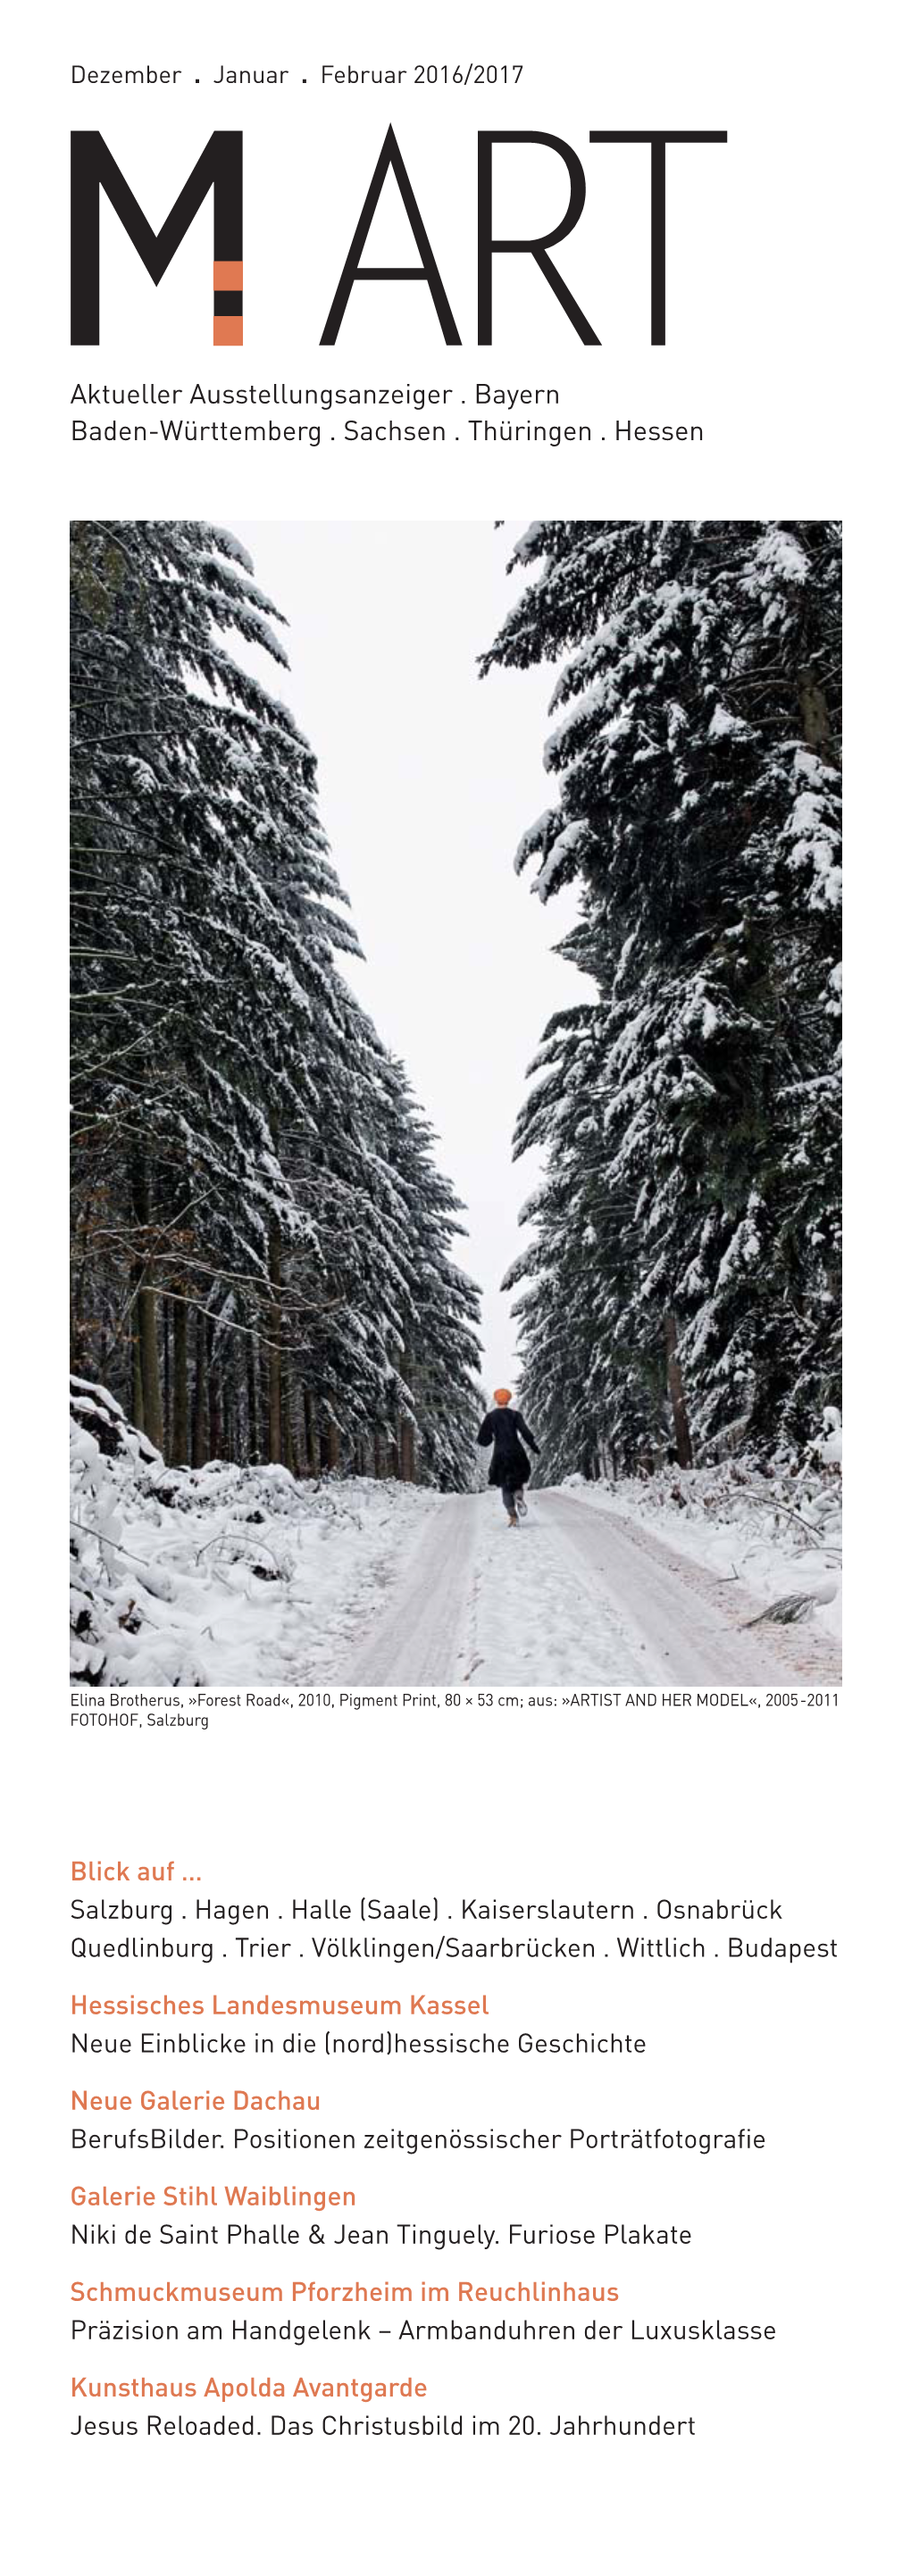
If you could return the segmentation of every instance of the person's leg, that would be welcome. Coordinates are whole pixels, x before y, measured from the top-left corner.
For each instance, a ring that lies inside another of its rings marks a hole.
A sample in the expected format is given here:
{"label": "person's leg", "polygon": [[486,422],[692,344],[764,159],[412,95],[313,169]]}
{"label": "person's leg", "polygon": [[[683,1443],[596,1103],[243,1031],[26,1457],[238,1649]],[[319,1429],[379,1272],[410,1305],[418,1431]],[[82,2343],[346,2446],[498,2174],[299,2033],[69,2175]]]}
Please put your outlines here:
{"label": "person's leg", "polygon": [[500,1489],[502,1501],[511,1523],[516,1517],[513,1493],[505,1483]]}

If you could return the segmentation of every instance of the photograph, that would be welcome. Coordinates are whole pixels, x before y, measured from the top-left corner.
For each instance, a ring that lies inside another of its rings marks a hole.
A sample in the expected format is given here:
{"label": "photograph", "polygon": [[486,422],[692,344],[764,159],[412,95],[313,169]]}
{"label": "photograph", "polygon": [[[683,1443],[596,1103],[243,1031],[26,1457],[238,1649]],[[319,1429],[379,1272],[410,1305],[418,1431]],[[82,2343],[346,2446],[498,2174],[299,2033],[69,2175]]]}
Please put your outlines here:
{"label": "photograph", "polygon": [[840,996],[841,534],[836,520],[206,521],[108,518],[73,522],[70,560],[72,809],[71,1676],[87,1688],[508,1686],[811,1685],[840,1678]]}

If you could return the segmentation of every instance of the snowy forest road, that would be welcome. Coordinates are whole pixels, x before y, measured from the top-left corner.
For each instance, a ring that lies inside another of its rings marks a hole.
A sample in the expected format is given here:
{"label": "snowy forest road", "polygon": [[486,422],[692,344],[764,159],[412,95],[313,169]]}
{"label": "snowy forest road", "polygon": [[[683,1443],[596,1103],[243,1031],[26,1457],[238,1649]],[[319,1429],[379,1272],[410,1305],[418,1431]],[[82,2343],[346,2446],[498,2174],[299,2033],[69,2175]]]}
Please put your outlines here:
{"label": "snowy forest road", "polygon": [[510,1533],[498,1495],[453,1496],[439,1499],[380,1616],[350,1641],[336,1676],[338,1683],[371,1686],[524,1686],[703,1685],[723,1688],[762,1684],[802,1686],[839,1679],[837,1647],[809,1626],[747,1628],[761,1606],[738,1580],[725,1580],[619,1514],[593,1509],[560,1491],[532,1493],[527,1521]]}

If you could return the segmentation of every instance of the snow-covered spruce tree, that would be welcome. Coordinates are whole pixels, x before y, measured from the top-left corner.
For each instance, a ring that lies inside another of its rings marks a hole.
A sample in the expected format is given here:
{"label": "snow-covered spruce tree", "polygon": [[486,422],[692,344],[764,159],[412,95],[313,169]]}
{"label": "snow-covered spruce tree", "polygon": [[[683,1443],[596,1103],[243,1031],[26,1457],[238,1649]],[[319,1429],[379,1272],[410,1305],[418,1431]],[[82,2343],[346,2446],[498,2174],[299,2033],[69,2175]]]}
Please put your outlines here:
{"label": "snow-covered spruce tree", "polygon": [[[456,1194],[435,1166],[432,1133],[414,1101],[403,1068],[382,1046],[374,1029],[349,994],[350,1022],[343,1058],[327,1087],[319,1137],[301,1136],[289,1157],[295,1187],[313,1222],[308,1240],[290,1254],[287,1283],[312,1318],[305,1336],[289,1349],[284,1377],[293,1426],[292,1454],[312,1468],[343,1462],[367,1474],[393,1474],[459,1489],[472,1479],[476,1400],[478,1291],[451,1259],[451,1239],[460,1229]],[[322,1391],[322,1428],[313,1403],[314,1385]]]}
{"label": "snow-covered spruce tree", "polygon": [[[389,1062],[335,961],[357,948],[316,811],[314,757],[286,708],[236,662],[223,639],[234,633],[283,662],[271,605],[256,589],[249,560],[231,536],[197,522],[77,524],[72,555],[74,1127],[74,1361],[79,1372],[108,1381],[137,1424],[176,1461],[271,1456],[303,1472],[365,1461],[365,1440],[384,1428],[406,1316],[418,1356],[424,1356],[400,1254],[401,1211],[395,1190],[377,1185]],[[464,1335],[454,1322],[448,1354],[457,1390],[465,1364]]]}
{"label": "snow-covered spruce tree", "polygon": [[[114,531],[84,523],[74,531],[73,644],[75,1138],[80,1220],[76,1254],[128,1252],[134,1366],[129,1398],[134,1416],[160,1446],[163,1412],[158,1299],[167,1285],[175,1308],[177,1378],[187,1370],[180,1309],[194,1309],[197,1453],[209,1454],[199,1400],[208,1339],[202,1325],[217,1280],[257,1294],[267,1273],[270,1228],[294,1223],[293,1203],[273,1147],[276,1118],[301,1113],[306,1090],[306,1043],[314,1001],[301,978],[297,942],[266,889],[258,853],[275,854],[279,814],[313,890],[334,894],[312,801],[313,759],[286,715],[224,652],[219,633],[232,624],[250,640],[266,642],[265,609],[232,542],[196,526],[126,522]],[[318,964],[331,968],[334,922],[323,922]],[[177,1414],[189,1410],[178,1385]]]}
{"label": "snow-covered spruce tree", "polygon": [[483,665],[557,661],[556,726],[544,753],[559,799],[523,837],[516,867],[534,863],[541,900],[572,881],[580,888],[580,921],[563,948],[596,982],[598,1001],[552,1024],[534,1072],[543,1075],[521,1119],[516,1146],[543,1146],[548,1176],[531,1209],[535,1238],[511,1276],[521,1280],[529,1400],[553,1427],[546,1464],[590,1468],[602,1449],[622,1464],[672,1441],[683,1464],[697,1443],[800,1440],[837,1394],[840,540],[836,523],[554,522],[529,529],[513,560],[535,574]]}
{"label": "snow-covered spruce tree", "polygon": [[402,1442],[408,1474],[450,1490],[469,1490],[475,1479],[479,1392],[478,1296],[474,1285],[450,1256],[453,1236],[461,1232],[459,1203],[452,1186],[436,1166],[433,1131],[414,1099],[402,1064],[387,1056],[387,1152],[405,1217],[402,1261],[405,1283],[401,1369],[406,1395],[399,1417],[398,1449],[401,1473]]}

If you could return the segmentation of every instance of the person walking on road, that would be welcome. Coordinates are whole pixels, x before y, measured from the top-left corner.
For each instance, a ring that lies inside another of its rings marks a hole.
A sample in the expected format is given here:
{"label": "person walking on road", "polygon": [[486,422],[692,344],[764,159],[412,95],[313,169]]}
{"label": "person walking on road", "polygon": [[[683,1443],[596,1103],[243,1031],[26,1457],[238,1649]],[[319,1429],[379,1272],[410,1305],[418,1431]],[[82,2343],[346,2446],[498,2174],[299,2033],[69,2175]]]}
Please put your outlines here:
{"label": "person walking on road", "polygon": [[530,1462],[521,1442],[525,1441],[537,1457],[538,1447],[521,1413],[511,1409],[511,1390],[501,1388],[494,1391],[494,1408],[485,1415],[478,1434],[478,1445],[493,1449],[488,1478],[489,1484],[500,1488],[509,1527],[515,1528],[527,1510],[524,1495],[524,1487],[531,1473]]}

